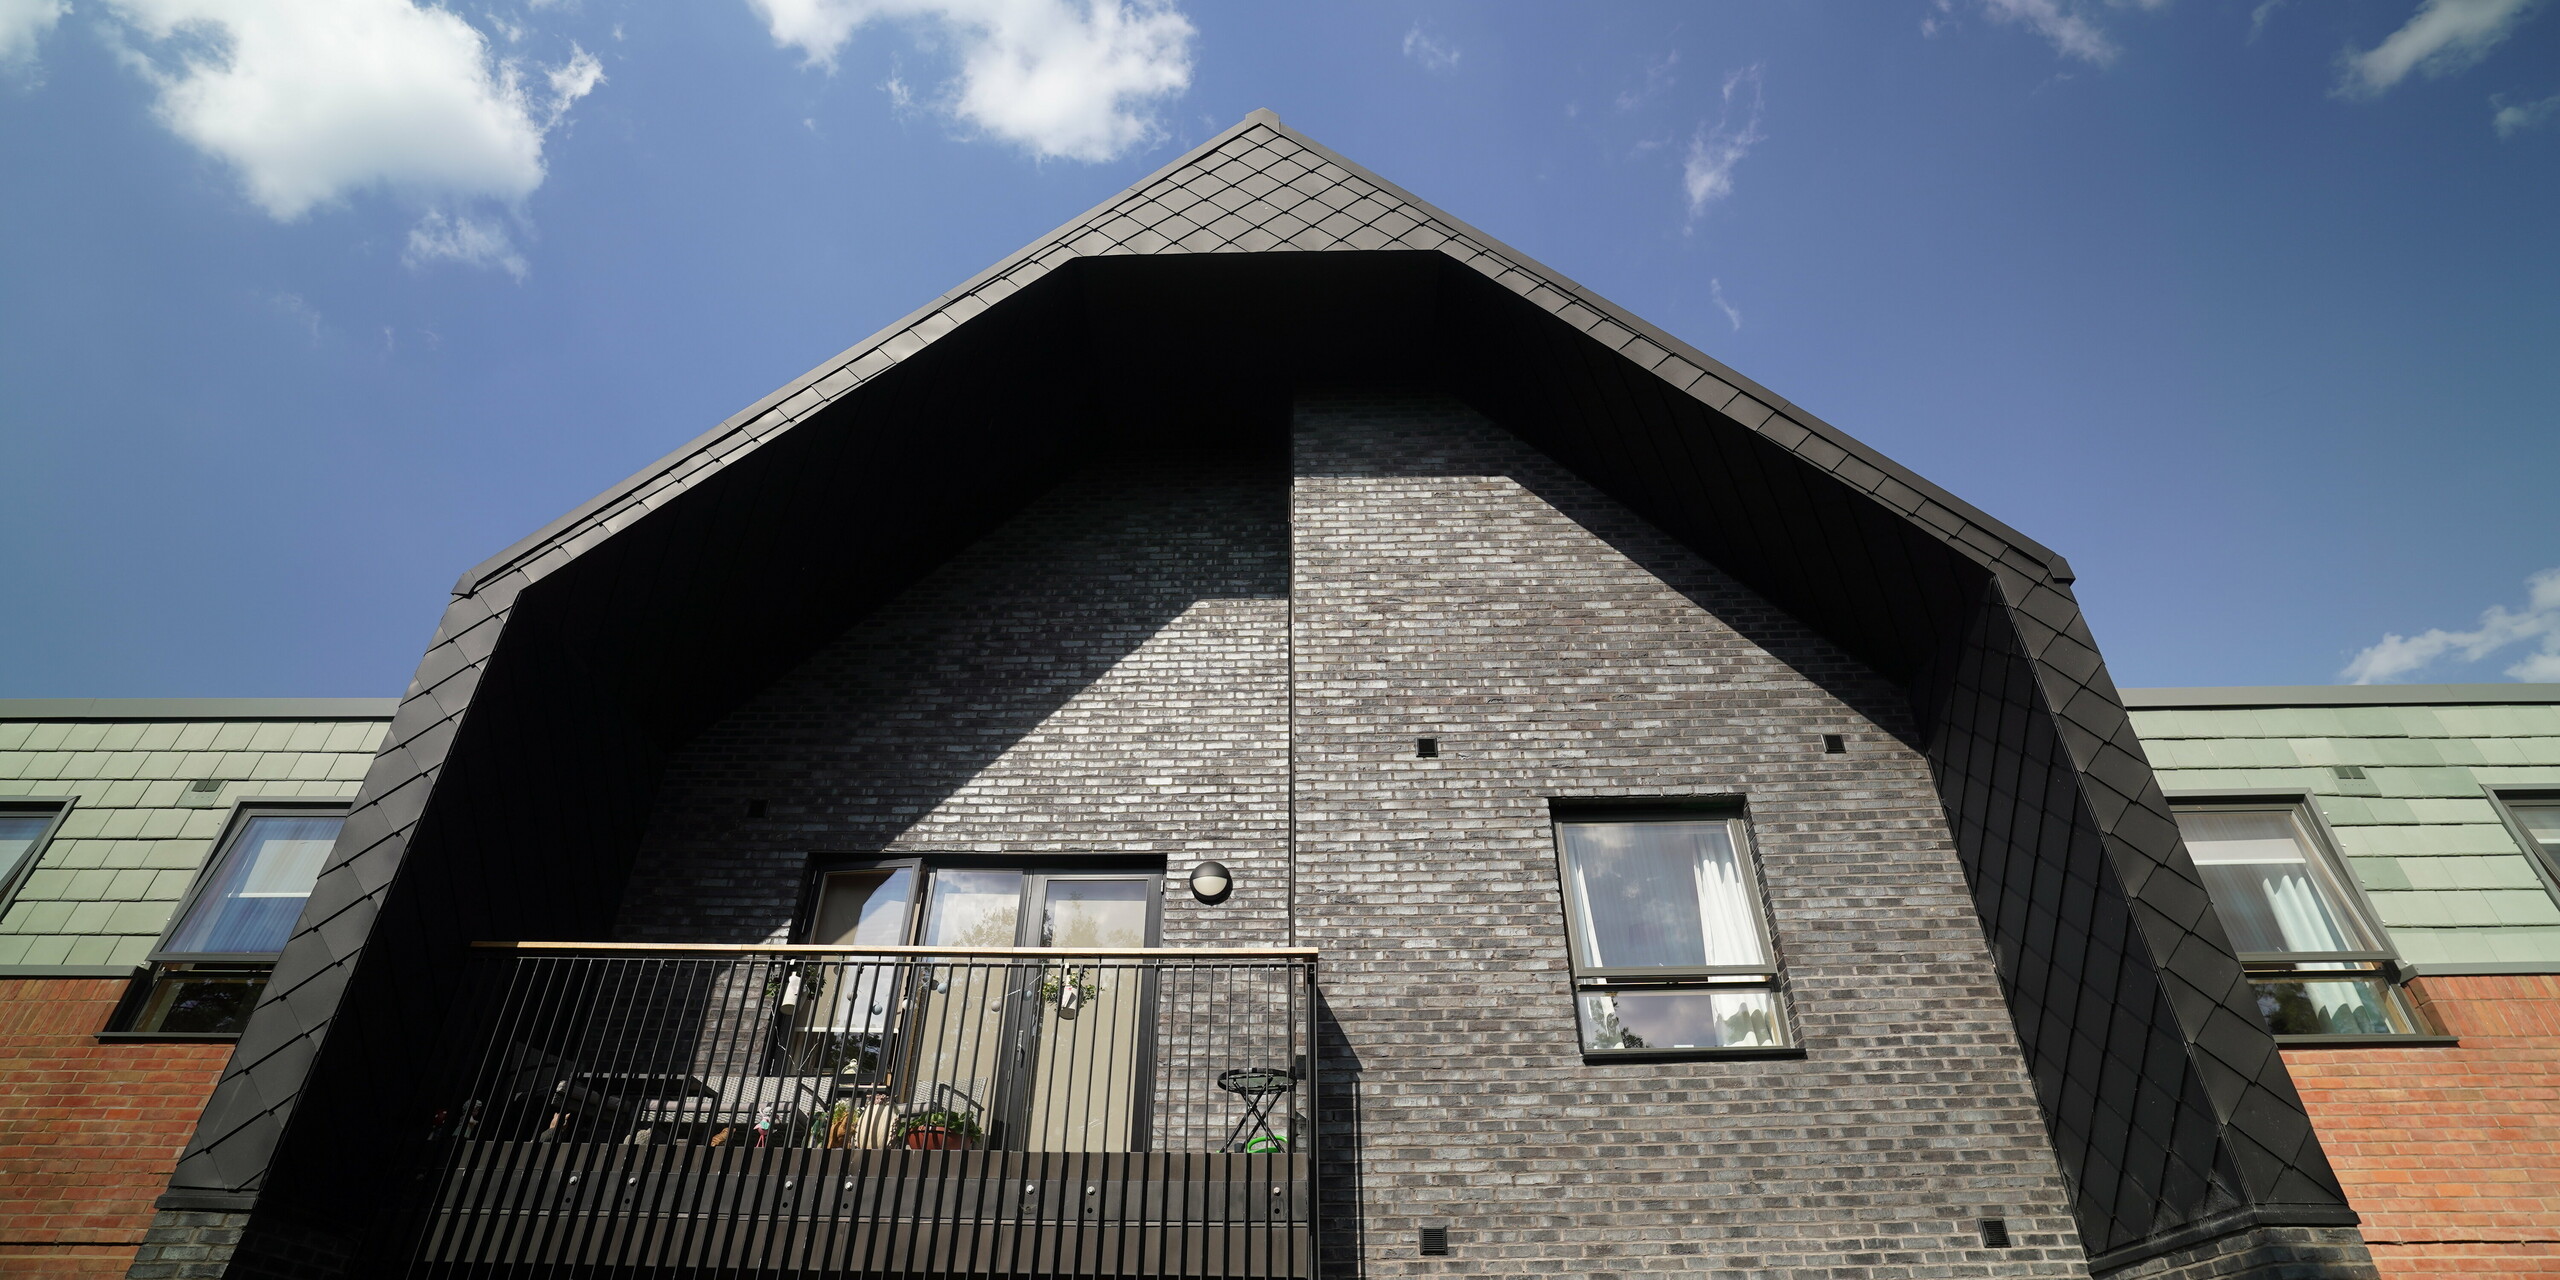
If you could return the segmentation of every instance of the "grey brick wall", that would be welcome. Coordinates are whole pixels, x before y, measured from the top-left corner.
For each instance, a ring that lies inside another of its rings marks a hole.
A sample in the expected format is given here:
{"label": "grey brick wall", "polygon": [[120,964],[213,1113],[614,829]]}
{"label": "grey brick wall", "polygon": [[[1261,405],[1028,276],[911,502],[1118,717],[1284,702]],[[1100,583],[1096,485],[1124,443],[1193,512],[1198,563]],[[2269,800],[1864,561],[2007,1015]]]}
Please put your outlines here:
{"label": "grey brick wall", "polygon": [[[1072,477],[704,734],[671,765],[622,910],[620,933],[631,940],[787,941],[811,853],[989,852],[1068,861],[1089,854],[1163,854],[1170,865],[1165,926],[1167,945],[1275,945],[1285,923],[1287,533],[1285,480],[1276,452],[1166,464],[1110,460]],[[1215,908],[1196,905],[1178,881],[1192,863],[1215,857],[1236,871],[1237,890]],[[764,819],[747,817],[751,798],[769,802]]]}
{"label": "grey brick wall", "polygon": [[[1327,1186],[1336,1213],[1358,1204],[1359,1232],[1333,1241],[1337,1274],[1408,1274],[2086,1275],[2067,1200],[1924,759],[1911,747],[1899,694],[1709,566],[1459,405],[1433,397],[1349,393],[1300,400],[1293,513],[1300,940],[1324,948],[1323,988],[1336,1031],[1328,1147],[1358,1152]],[[1802,1059],[1586,1065],[1577,1052],[1547,801],[1551,797],[1746,795],[1805,1055]],[[1974,1220],[2006,1216],[2020,1247],[1980,1250]],[[1417,1228],[1448,1226],[1451,1260],[1417,1258]],[[1440,737],[1440,758],[1415,759],[1416,736]],[[1824,732],[1846,735],[1846,756],[1823,754]]]}
{"label": "grey brick wall", "polygon": [[162,1210],[156,1213],[128,1273],[129,1280],[213,1280],[223,1275],[250,1217],[245,1213]]}
{"label": "grey brick wall", "polygon": [[[620,920],[625,938],[753,942],[787,935],[811,853],[970,851],[1036,857],[1159,852],[1176,872],[1208,856],[1237,869],[1235,898],[1207,908],[1168,886],[1168,944],[1274,944],[1284,937],[1293,799],[1299,941],[1323,948],[1332,1273],[2087,1276],[2087,1262],[1933,783],[1899,690],[1461,404],[1420,393],[1354,392],[1302,397],[1290,462],[1104,463],[1075,476],[703,735],[670,768]],[[1746,797],[1803,1057],[1586,1065],[1577,1050],[1547,804],[1555,797]],[[2335,1241],[2199,1245],[2141,1276],[2259,1275],[2270,1250]],[[1450,1228],[1451,1259],[1418,1258],[1414,1237],[1427,1224]],[[1980,1249],[1976,1220],[2006,1217],[2016,1247]],[[1414,758],[1416,736],[1440,738],[1439,759]],[[1845,734],[1848,754],[1825,755],[1822,734]]]}

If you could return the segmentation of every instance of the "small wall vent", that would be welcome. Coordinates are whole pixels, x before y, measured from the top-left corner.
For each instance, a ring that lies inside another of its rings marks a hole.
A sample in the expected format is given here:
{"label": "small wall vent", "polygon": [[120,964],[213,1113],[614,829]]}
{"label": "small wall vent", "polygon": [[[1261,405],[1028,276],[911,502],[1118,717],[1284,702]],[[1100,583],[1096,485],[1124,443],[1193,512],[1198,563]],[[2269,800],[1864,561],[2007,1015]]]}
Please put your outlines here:
{"label": "small wall vent", "polygon": [[1420,737],[1415,740],[1415,753],[1418,758],[1436,758],[1439,754],[1439,740],[1434,737]]}
{"label": "small wall vent", "polygon": [[181,807],[218,807],[226,780],[217,778],[191,780],[177,801]]}
{"label": "small wall vent", "polygon": [[1984,1218],[1977,1223],[1984,1248],[1995,1249],[2005,1249],[2011,1247],[2011,1239],[2005,1218]]}
{"label": "small wall vent", "polygon": [[1419,1232],[1418,1253],[1423,1256],[1445,1256],[1449,1254],[1448,1229],[1444,1226],[1422,1227]]}
{"label": "small wall vent", "polygon": [[1826,734],[1822,736],[1823,747],[1826,754],[1845,754],[1846,749],[1844,736],[1840,734]]}
{"label": "small wall vent", "polygon": [[2364,781],[2369,778],[2365,770],[2362,766],[2343,765],[2333,766],[2332,771],[2336,778],[2342,781]]}
{"label": "small wall vent", "polygon": [[751,799],[746,802],[746,817],[751,820],[760,820],[766,818],[769,812],[768,801],[764,799]]}

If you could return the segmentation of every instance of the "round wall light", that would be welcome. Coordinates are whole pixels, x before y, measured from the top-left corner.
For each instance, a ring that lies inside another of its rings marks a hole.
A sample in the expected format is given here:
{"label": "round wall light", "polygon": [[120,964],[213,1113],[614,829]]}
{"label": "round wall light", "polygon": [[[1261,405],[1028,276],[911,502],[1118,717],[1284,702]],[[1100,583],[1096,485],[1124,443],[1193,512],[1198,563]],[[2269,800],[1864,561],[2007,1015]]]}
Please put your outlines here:
{"label": "round wall light", "polygon": [[1197,865],[1190,871],[1188,880],[1190,888],[1196,899],[1204,903],[1213,903],[1224,898],[1232,887],[1232,879],[1228,868],[1222,862],[1206,861]]}

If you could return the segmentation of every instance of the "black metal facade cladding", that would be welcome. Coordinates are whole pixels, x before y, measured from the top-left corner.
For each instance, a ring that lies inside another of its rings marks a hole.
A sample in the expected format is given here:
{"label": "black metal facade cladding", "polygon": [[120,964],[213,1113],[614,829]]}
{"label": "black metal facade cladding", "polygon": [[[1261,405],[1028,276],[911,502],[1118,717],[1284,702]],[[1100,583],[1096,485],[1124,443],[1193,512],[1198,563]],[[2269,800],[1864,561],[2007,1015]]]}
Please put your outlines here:
{"label": "black metal facade cladding", "polygon": [[316,890],[170,1184],[172,1213],[256,1206],[231,1273],[293,1275],[351,1247],[391,1188],[456,997],[449,958],[472,939],[608,937],[664,764],[691,737],[1073,471],[1101,457],[1177,447],[1200,419],[1280,421],[1296,383],[1390,376],[1440,385],[1910,693],[1913,732],[1928,753],[2088,1247],[2103,1269],[2254,1224],[2353,1222],[2186,855],[2055,555],[1694,350],[1258,113],[1137,186],[796,381],[463,578]]}

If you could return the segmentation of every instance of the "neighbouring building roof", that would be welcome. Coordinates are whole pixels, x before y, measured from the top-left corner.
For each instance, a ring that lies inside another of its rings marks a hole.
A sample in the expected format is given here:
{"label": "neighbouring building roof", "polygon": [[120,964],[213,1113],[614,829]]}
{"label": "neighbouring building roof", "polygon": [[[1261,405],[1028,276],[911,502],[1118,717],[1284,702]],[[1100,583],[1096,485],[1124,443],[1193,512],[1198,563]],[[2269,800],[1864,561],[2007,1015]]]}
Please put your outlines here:
{"label": "neighbouring building roof", "polygon": [[[382,739],[396,703],[393,699],[0,699],[0,799],[66,801],[67,809],[15,895],[0,907],[0,970],[128,972],[148,955],[241,800],[352,798]],[[191,790],[201,780],[219,781],[218,790]]]}
{"label": "neighbouring building roof", "polygon": [[2171,796],[2291,790],[2310,796],[2403,958],[2423,972],[2502,970],[2560,971],[2560,908],[2539,861],[2526,852],[2491,800],[2500,789],[2560,789],[2560,684],[2127,689],[2126,703],[2163,787]]}

